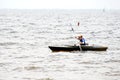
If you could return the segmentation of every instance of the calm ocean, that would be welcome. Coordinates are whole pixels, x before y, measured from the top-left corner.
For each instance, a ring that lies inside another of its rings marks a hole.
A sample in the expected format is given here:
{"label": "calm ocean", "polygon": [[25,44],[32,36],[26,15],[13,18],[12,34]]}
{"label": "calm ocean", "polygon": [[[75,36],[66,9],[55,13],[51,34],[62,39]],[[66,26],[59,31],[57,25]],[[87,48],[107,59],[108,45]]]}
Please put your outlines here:
{"label": "calm ocean", "polygon": [[[118,10],[108,10],[104,11],[100,10],[7,10],[1,9],[0,12],[0,80],[120,80],[120,11]],[[92,45],[92,44],[108,46],[108,50],[99,52],[100,51],[89,51],[81,52],[77,51],[71,52],[55,52],[53,53],[48,47],[48,46],[53,45],[73,45],[77,43],[77,41],[74,37],[78,35],[82,34],[88,43]],[[80,26],[77,26],[77,22],[80,22]],[[70,29],[74,28],[74,32]]]}

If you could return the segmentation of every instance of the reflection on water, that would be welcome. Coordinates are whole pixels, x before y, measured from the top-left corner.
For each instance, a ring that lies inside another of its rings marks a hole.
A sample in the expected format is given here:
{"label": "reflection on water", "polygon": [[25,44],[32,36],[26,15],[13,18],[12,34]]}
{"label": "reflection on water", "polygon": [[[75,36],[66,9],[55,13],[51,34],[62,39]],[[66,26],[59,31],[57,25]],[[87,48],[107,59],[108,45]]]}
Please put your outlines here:
{"label": "reflection on water", "polygon": [[[120,49],[119,45],[120,43],[120,12],[118,11],[108,11],[104,12],[97,10],[92,11],[72,10],[0,10],[0,80],[89,80],[119,80],[120,76],[120,66],[119,68],[120,62],[120,53],[119,55]],[[50,45],[68,45],[72,44],[72,45],[77,43],[77,39],[76,41],[73,37],[80,34],[83,34],[89,44],[97,44],[109,46],[107,51],[98,52],[100,51],[89,51],[81,52],[77,51],[71,52],[54,52],[54,53],[47,47]],[[76,23],[79,21],[80,22],[80,26],[78,27]],[[70,30],[73,28],[74,32]]]}

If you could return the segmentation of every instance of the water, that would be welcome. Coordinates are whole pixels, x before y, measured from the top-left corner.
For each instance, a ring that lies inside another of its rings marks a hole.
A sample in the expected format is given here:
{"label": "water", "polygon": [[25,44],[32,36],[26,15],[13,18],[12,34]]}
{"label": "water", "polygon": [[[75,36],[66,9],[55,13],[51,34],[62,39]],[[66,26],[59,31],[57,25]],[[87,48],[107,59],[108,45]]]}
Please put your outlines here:
{"label": "water", "polygon": [[[103,12],[100,10],[0,10],[0,80],[119,80],[120,78],[120,34],[120,11],[111,11],[113,10]],[[71,52],[54,52],[54,53],[47,47],[50,45],[63,45],[74,44],[78,41],[74,39],[74,35],[75,36],[81,34],[83,34],[89,44],[93,44],[109,46],[107,51],[98,52],[100,51],[91,51],[81,52],[77,51]],[[78,28],[77,24],[78,20],[80,22],[80,26]],[[74,32],[70,30],[73,28]]]}

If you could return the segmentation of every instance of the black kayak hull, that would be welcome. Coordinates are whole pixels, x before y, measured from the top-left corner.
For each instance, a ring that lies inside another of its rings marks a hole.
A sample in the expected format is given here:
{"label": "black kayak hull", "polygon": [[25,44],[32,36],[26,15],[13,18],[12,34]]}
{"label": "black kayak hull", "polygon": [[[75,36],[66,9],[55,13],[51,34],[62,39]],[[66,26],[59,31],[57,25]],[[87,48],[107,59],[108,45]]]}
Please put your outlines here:
{"label": "black kayak hull", "polygon": [[96,46],[92,45],[94,46],[84,45],[80,45],[82,46],[60,46],[62,47],[54,46],[48,46],[51,50],[56,52],[57,51],[75,51],[79,50],[80,52],[80,50],[85,51],[106,51],[108,47],[100,46]]}

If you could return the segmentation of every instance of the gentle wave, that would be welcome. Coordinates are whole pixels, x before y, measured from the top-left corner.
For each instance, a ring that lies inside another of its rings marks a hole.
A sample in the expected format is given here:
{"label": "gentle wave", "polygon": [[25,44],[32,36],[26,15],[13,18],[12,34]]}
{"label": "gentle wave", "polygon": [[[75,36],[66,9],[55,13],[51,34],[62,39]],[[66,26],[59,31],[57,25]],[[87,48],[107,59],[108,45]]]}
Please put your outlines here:
{"label": "gentle wave", "polygon": [[[120,48],[119,43],[120,45],[120,11],[109,11],[103,12],[99,10],[90,11],[90,10],[86,11],[82,10],[0,10],[0,65],[0,79],[3,80],[88,80],[86,79],[95,80],[119,80],[120,73],[120,69],[118,65],[120,65],[120,61],[119,56]],[[83,34],[84,37],[89,44],[94,45],[103,45],[108,46],[108,50],[106,51],[101,52],[97,51],[89,51],[81,52],[77,51],[69,52],[53,52],[47,47],[50,45],[57,45],[61,46],[68,45],[73,45],[78,43],[78,41],[74,37],[80,34]],[[80,26],[77,26],[77,22],[80,22]]]}

